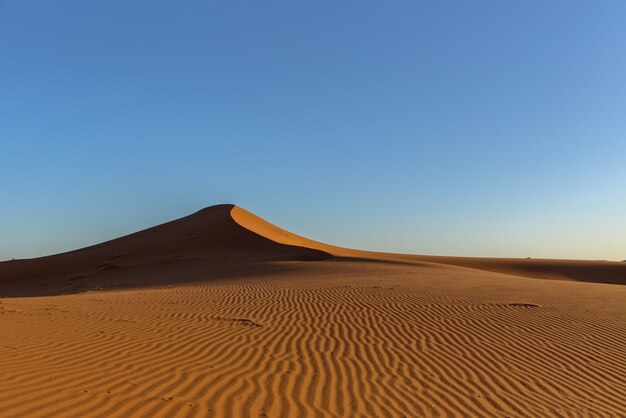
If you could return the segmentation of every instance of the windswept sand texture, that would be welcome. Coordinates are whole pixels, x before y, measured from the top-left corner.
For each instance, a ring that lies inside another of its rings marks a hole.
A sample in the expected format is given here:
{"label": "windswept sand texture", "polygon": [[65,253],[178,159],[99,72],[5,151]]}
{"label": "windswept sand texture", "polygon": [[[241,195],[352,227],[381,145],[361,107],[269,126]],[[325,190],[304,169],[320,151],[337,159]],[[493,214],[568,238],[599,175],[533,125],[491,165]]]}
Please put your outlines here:
{"label": "windswept sand texture", "polygon": [[81,250],[44,258],[0,263],[0,295],[9,296],[0,300],[0,417],[285,417],[622,417],[626,416],[626,287],[615,283],[626,283],[626,263],[547,260],[483,259],[399,255],[349,250],[322,244],[288,233],[237,207],[220,205],[164,225]]}

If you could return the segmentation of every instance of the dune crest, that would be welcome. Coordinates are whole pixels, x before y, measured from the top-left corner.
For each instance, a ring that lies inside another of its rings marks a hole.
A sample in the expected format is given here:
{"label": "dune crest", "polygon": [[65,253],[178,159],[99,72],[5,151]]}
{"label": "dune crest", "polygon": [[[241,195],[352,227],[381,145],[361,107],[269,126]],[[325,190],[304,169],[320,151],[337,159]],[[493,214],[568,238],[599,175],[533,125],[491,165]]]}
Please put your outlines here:
{"label": "dune crest", "polygon": [[312,240],[290,232],[281,228],[238,206],[233,206],[230,212],[231,216],[236,223],[248,230],[275,242],[286,245],[303,247],[322,251],[337,256],[357,256],[370,254],[365,251],[354,250],[335,246]]}

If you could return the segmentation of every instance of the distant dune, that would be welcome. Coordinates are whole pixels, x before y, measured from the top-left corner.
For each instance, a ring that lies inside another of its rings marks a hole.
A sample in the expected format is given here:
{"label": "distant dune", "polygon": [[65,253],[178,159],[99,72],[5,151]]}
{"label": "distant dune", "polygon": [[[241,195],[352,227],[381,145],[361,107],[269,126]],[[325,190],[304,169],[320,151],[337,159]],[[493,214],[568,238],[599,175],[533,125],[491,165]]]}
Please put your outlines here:
{"label": "distant dune", "polygon": [[626,274],[626,262],[481,258],[392,254],[348,249],[317,242],[285,231],[234,205],[218,205],[162,225],[87,248],[47,257],[0,262],[0,417],[542,417],[626,417]]}

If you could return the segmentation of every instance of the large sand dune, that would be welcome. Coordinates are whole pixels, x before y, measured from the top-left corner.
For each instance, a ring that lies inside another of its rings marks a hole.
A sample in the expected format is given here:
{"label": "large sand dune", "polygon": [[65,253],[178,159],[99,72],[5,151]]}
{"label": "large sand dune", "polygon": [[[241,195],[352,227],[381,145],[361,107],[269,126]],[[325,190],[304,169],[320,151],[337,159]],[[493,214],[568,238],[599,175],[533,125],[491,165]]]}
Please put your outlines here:
{"label": "large sand dune", "polygon": [[463,417],[626,416],[626,286],[626,263],[583,261],[468,258],[386,254],[346,249],[323,244],[289,233],[236,206],[220,205],[163,225],[91,247],[54,256],[0,263],[0,304],[0,417],[179,417],[386,417]]}

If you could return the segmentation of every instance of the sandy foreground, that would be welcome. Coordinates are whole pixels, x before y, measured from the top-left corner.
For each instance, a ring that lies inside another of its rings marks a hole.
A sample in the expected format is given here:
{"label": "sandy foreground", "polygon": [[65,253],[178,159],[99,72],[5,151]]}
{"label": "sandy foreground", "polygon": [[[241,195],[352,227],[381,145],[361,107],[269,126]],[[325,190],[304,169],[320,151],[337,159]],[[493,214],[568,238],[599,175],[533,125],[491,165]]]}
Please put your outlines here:
{"label": "sandy foreground", "polygon": [[0,376],[0,417],[543,417],[626,417],[626,285],[626,263],[543,260],[443,258],[359,252],[317,243],[282,230],[237,207],[221,205],[145,231],[85,249],[49,257],[0,263]]}

